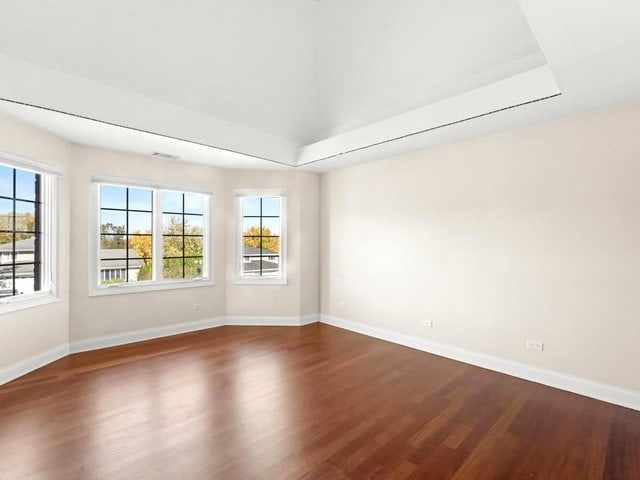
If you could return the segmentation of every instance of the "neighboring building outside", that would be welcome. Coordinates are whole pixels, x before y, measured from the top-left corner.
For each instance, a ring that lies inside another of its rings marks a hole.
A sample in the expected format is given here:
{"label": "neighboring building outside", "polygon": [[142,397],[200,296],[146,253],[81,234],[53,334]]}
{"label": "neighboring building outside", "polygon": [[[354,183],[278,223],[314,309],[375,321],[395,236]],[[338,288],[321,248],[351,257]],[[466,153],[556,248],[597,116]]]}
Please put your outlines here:
{"label": "neighboring building outside", "polygon": [[[259,275],[261,271],[263,275],[278,275],[280,266],[279,263],[279,253],[246,245],[243,245],[243,260],[242,271],[244,275]],[[261,270],[261,257],[262,259],[262,271]]]}
{"label": "neighboring building outside", "polygon": [[[15,263],[17,264],[15,268],[15,287],[13,284],[13,279],[14,247],[12,242],[0,244],[0,297],[12,296],[16,290],[15,294],[29,293],[33,293],[35,289],[34,284],[34,267],[33,263],[35,258],[35,236],[28,239],[19,240],[15,242]],[[17,263],[24,262],[28,264],[22,265]]]}
{"label": "neighboring building outside", "polygon": [[[126,281],[127,273],[130,282],[137,282],[139,271],[145,263],[132,248],[128,250],[128,270],[126,261],[127,253],[125,249],[100,249],[100,283]],[[15,272],[15,295],[34,292],[34,272],[35,244],[35,236],[28,239],[19,240],[15,242],[16,267]],[[13,242],[0,244],[0,297],[14,295],[12,283],[13,279],[13,253],[14,249]],[[19,262],[29,262],[32,264],[20,265]]]}
{"label": "neighboring building outside", "polygon": [[[100,283],[119,281],[117,280],[126,281],[128,273],[128,282],[137,282],[139,272],[145,262],[139,256],[134,249],[130,248],[127,253],[125,249],[100,249]],[[126,257],[128,257],[128,272],[127,267]]]}

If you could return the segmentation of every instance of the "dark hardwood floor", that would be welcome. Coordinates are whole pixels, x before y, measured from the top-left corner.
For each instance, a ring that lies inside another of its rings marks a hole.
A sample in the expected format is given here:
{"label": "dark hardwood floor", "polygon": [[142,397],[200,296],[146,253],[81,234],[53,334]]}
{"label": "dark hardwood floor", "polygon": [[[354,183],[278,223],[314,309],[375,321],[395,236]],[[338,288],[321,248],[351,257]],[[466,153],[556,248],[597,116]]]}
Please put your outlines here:
{"label": "dark hardwood floor", "polygon": [[475,479],[575,479],[640,480],[640,413],[327,326],[316,324],[303,327],[226,327],[73,355],[0,387],[0,478],[4,480],[37,479],[55,480],[92,479]]}

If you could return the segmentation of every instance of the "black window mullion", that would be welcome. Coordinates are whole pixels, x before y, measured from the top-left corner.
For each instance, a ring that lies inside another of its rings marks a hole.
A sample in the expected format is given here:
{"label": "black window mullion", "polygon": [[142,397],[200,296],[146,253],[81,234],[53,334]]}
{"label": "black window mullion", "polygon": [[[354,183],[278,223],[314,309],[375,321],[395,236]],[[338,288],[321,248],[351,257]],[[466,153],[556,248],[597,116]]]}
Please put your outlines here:
{"label": "black window mullion", "polygon": [[260,255],[259,262],[260,272],[260,276],[264,275],[263,274],[263,260],[262,262],[263,254],[263,238],[262,240],[263,234],[263,199],[264,198],[260,197],[260,232],[259,230],[260,235],[259,239]]}
{"label": "black window mullion", "polygon": [[129,241],[129,189],[128,187],[125,189],[126,193],[126,207],[125,230],[125,274],[125,281],[129,283],[129,251],[128,247]]}
{"label": "black window mullion", "polygon": [[40,192],[41,176],[37,173],[35,176],[35,224],[34,228],[37,233],[34,237],[34,291],[39,291],[41,288],[41,252],[40,237],[39,233],[41,232],[41,203]]}
{"label": "black window mullion", "polygon": [[13,219],[12,228],[13,232],[12,237],[12,296],[17,295],[16,282],[16,260],[17,256],[16,247],[16,221],[16,196],[17,190],[16,186],[17,182],[17,174],[16,169],[13,169],[13,190],[12,211]]}
{"label": "black window mullion", "polygon": [[185,229],[185,195],[183,192],[182,197],[182,258],[182,277],[184,280],[185,276],[185,263],[184,259],[185,255],[185,239],[184,235]]}

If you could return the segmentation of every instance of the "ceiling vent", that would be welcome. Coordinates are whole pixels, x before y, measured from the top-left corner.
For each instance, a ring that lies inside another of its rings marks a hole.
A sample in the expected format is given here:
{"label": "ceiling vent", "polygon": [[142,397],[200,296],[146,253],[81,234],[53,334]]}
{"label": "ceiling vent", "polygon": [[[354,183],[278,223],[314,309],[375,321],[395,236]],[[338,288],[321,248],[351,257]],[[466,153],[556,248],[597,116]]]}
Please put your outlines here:
{"label": "ceiling vent", "polygon": [[163,158],[166,159],[177,160],[181,158],[179,156],[161,152],[154,152],[153,151],[152,156]]}

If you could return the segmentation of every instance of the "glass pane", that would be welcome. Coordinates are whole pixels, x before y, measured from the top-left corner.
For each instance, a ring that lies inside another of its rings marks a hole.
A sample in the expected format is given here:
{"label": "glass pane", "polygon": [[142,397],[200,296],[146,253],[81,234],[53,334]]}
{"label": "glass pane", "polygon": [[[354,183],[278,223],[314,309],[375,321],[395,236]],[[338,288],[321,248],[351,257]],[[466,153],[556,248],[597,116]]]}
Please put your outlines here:
{"label": "glass pane", "polygon": [[110,284],[126,282],[127,269],[126,267],[126,259],[113,259],[109,260],[100,260],[100,284]]}
{"label": "glass pane", "polygon": [[125,268],[125,262],[127,253],[124,245],[120,246],[113,243],[108,243],[103,246],[101,244],[100,253],[100,259],[106,261],[111,261],[111,264],[104,264],[108,266]]}
{"label": "glass pane", "polygon": [[0,196],[13,197],[13,169],[5,166],[0,166]]}
{"label": "glass pane", "polygon": [[203,231],[203,217],[201,216],[189,215],[185,215],[184,218],[185,225],[184,226],[184,233],[192,235],[202,235]]}
{"label": "glass pane", "polygon": [[31,234],[16,234],[15,244],[15,248],[16,262],[35,262],[35,237]]}
{"label": "glass pane", "polygon": [[243,235],[260,235],[260,218],[248,217],[243,217]]}
{"label": "glass pane", "polygon": [[16,231],[20,231],[24,232],[28,231],[31,232],[35,231],[35,203],[27,202],[15,201],[16,208],[16,212],[15,225]]}
{"label": "glass pane", "polygon": [[101,233],[115,233],[122,234],[126,233],[126,212],[122,211],[117,211],[101,210]]}
{"label": "glass pane", "polygon": [[137,210],[141,210],[152,211],[152,190],[147,189],[129,188],[129,209]]}
{"label": "glass pane", "polygon": [[[152,280],[153,265],[151,259],[145,259],[142,265],[139,269],[134,265],[132,270],[132,266],[130,263],[130,272],[129,281],[148,281]],[[134,276],[131,274],[133,269]],[[134,280],[131,278],[135,278]]]}
{"label": "glass pane", "polygon": [[17,295],[34,293],[35,289],[35,264],[27,264],[25,265],[16,265],[15,276],[15,290]]}
{"label": "glass pane", "polygon": [[184,237],[185,251],[185,256],[203,256],[203,237]]}
{"label": "glass pane", "polygon": [[260,256],[249,256],[243,258],[242,267],[242,275],[251,276],[260,276]]}
{"label": "glass pane", "polygon": [[162,191],[162,201],[163,205],[162,208],[163,212],[182,213],[183,211],[183,195],[182,193],[167,191]]}
{"label": "glass pane", "polygon": [[262,216],[280,216],[280,197],[262,197]]}
{"label": "glass pane", "polygon": [[13,295],[13,267],[7,267],[0,267],[0,298],[11,296]]}
{"label": "glass pane", "polygon": [[[100,235],[100,249],[125,249],[125,236],[120,234],[114,235]],[[124,256],[124,253],[121,255]]]}
{"label": "glass pane", "polygon": [[260,197],[243,197],[242,200],[242,216],[260,216]]}
{"label": "glass pane", "polygon": [[147,262],[138,257],[134,252],[130,250],[129,252],[128,271],[127,273],[129,282],[133,282],[142,281],[140,277],[140,272],[142,272],[143,278],[147,276],[150,278],[151,271],[150,266],[143,270],[143,268]]}
{"label": "glass pane", "polygon": [[203,273],[203,258],[188,258],[184,260],[184,278],[197,278],[202,277]]}
{"label": "glass pane", "polygon": [[27,200],[35,200],[36,196],[36,173],[28,172],[16,169],[16,198]]}
{"label": "glass pane", "polygon": [[[20,245],[29,249],[32,250],[34,249],[35,235],[32,233],[16,233],[15,235],[15,239],[17,243],[17,249],[19,244]],[[27,243],[21,242],[25,240],[29,240],[29,242]]]}
{"label": "glass pane", "polygon": [[179,236],[164,236],[163,238],[162,253],[163,257],[183,257],[183,237]]}
{"label": "glass pane", "polygon": [[141,235],[129,235],[128,238],[129,258],[148,259],[152,258],[152,235],[145,236]]}
{"label": "glass pane", "polygon": [[262,234],[265,235],[273,235],[280,236],[280,218],[262,218],[262,225],[263,229]]}
{"label": "glass pane", "polygon": [[266,237],[268,238],[262,237],[262,255],[275,255],[279,254],[280,250],[280,237]]}
{"label": "glass pane", "polygon": [[128,233],[151,233],[152,225],[152,214],[144,212],[128,212],[129,218]]}
{"label": "glass pane", "polygon": [[279,276],[279,260],[278,262],[279,257],[262,257],[262,276]]}
{"label": "glass pane", "polygon": [[199,214],[203,214],[203,204],[204,196],[200,194],[192,194],[184,193],[184,203],[185,207],[184,209],[185,213]]}
{"label": "glass pane", "polygon": [[0,199],[0,230],[6,230],[13,231],[13,201],[5,199]]}
{"label": "glass pane", "polygon": [[172,234],[174,235],[183,233],[183,216],[175,214],[163,214],[163,234]]}
{"label": "glass pane", "polygon": [[179,258],[180,259],[163,259],[163,278],[167,279],[176,278],[183,278],[183,259]]}
{"label": "glass pane", "polygon": [[252,237],[243,237],[243,256],[257,255],[261,254],[260,246],[261,248],[260,242],[260,238]]}
{"label": "glass pane", "polygon": [[13,263],[13,244],[14,243],[10,242],[5,244],[0,245],[0,264],[9,264]]}
{"label": "glass pane", "polygon": [[100,185],[100,204],[101,208],[111,208],[126,209],[126,187],[113,186],[107,185]]}

